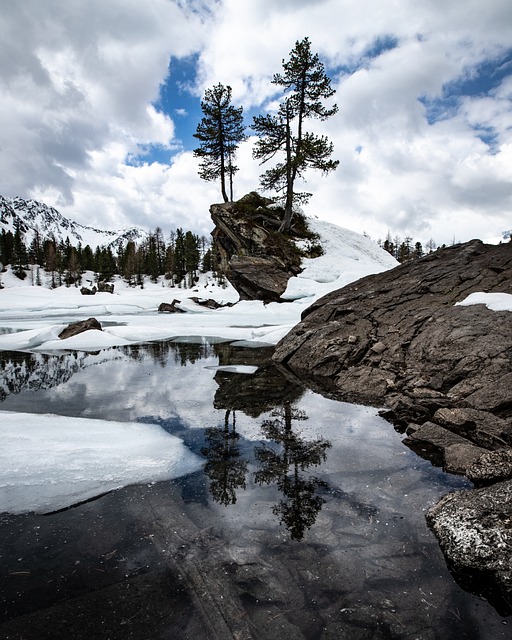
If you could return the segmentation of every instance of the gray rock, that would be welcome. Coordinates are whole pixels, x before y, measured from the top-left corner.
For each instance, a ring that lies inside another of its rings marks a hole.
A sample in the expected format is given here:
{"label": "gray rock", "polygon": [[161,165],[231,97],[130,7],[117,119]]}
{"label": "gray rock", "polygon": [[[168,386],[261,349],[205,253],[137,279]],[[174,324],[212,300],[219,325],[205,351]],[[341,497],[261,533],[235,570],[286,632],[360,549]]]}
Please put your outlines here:
{"label": "gray rock", "polygon": [[427,518],[451,567],[464,588],[483,595],[508,616],[512,609],[512,480],[501,481],[512,477],[512,313],[490,311],[483,305],[455,306],[471,293],[480,291],[512,293],[512,244],[485,245],[478,241],[471,242],[436,252],[387,272],[367,277],[322,298],[305,311],[299,324],[277,345],[274,358],[286,372],[316,390],[339,399],[386,407],[381,413],[398,428],[408,432],[404,442],[422,456],[452,472],[465,475],[477,484],[496,483],[489,487],[450,494],[429,510]]}
{"label": "gray rock", "polygon": [[277,346],[273,359],[283,367],[315,390],[334,395],[340,399],[387,407],[395,423],[405,428],[409,422],[433,422],[459,435],[475,446],[493,450],[512,444],[512,337],[510,312],[489,311],[484,305],[455,306],[471,293],[479,291],[512,293],[512,244],[486,245],[476,240],[439,251],[386,272],[366,277],[320,299],[304,312],[301,321]]}
{"label": "gray rock", "polygon": [[95,286],[90,289],[86,287],[81,287],[80,291],[82,295],[95,295],[97,291],[97,289]]}
{"label": "gray rock", "polygon": [[208,299],[200,298],[196,296],[192,296],[188,298],[200,306],[202,306],[211,309],[216,309],[226,307],[232,307],[234,303],[226,303],[222,304],[213,299]]}
{"label": "gray rock", "polygon": [[170,303],[161,303],[158,308],[158,313],[183,313],[186,311],[179,307],[180,301],[175,299]]}
{"label": "gray rock", "polygon": [[505,480],[512,479],[512,450],[508,449],[503,449],[485,453],[477,458],[467,469],[467,477],[476,484],[485,484]]}
{"label": "gray rock", "polygon": [[109,283],[105,281],[99,281],[98,284],[98,291],[101,292],[105,292],[113,294],[114,292],[114,285],[113,283]]}
{"label": "gray rock", "polygon": [[427,422],[417,428],[413,429],[408,437],[404,439],[404,443],[424,457],[430,458],[433,462],[443,466],[445,470],[454,473],[465,474],[468,467],[485,452],[485,449],[476,446],[465,438],[432,422]]}
{"label": "gray rock", "polygon": [[65,328],[58,336],[61,339],[65,339],[79,334],[86,331],[91,330],[97,330],[102,331],[101,324],[94,318],[89,318],[89,319],[72,323]]}
{"label": "gray rock", "polygon": [[511,614],[512,590],[512,481],[505,481],[486,488],[461,491],[449,494],[443,498],[427,512],[427,519],[452,570],[465,587],[487,597],[504,616]]}

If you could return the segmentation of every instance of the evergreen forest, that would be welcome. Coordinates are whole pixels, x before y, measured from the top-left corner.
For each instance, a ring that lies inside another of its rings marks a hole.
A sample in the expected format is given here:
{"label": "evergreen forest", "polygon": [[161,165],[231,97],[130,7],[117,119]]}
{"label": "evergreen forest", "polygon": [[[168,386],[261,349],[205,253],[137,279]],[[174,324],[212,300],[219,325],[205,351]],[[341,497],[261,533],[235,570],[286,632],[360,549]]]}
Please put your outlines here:
{"label": "evergreen forest", "polygon": [[200,272],[215,271],[212,256],[211,243],[207,238],[179,228],[171,232],[166,240],[162,231],[158,227],[140,242],[129,241],[125,244],[102,246],[92,248],[88,245],[73,246],[67,237],[64,242],[57,242],[53,237],[45,238],[36,230],[31,241],[27,243],[18,226],[14,232],[2,230],[0,237],[0,263],[5,266],[10,265],[14,274],[21,280],[31,276],[33,285],[43,285],[42,270],[50,278],[50,287],[67,286],[80,286],[84,272],[94,272],[96,281],[108,281],[115,275],[121,275],[130,286],[143,286],[145,276],[155,283],[162,275],[171,286],[193,287]]}

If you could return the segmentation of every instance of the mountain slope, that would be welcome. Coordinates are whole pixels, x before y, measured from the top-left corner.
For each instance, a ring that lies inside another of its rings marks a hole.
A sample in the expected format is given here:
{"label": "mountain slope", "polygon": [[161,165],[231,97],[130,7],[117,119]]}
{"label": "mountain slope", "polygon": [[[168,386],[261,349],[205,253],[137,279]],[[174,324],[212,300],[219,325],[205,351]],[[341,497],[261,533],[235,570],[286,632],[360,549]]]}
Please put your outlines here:
{"label": "mountain slope", "polygon": [[54,237],[57,242],[65,241],[68,237],[71,244],[75,246],[80,243],[84,246],[89,245],[93,248],[100,246],[110,246],[115,247],[130,240],[139,241],[146,235],[146,231],[135,227],[125,230],[112,231],[102,230],[82,225],[66,218],[54,208],[34,200],[25,200],[19,197],[15,198],[7,198],[0,195],[0,231],[2,230],[14,232],[17,224],[25,238],[25,243],[30,243],[37,229],[42,238]]}

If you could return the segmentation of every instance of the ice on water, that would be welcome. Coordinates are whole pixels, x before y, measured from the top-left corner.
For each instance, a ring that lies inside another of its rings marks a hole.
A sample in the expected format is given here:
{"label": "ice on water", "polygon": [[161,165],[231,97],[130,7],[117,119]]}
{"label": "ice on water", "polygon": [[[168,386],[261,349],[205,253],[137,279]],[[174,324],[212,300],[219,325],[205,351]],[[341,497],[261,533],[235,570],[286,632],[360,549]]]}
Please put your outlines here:
{"label": "ice on water", "polygon": [[[205,338],[215,341],[233,341],[246,347],[276,344],[298,322],[304,309],[321,296],[369,274],[383,271],[397,265],[396,261],[368,238],[328,223],[312,220],[311,224],[322,239],[324,254],[320,258],[303,261],[304,270],[290,281],[283,298],[290,302],[265,304],[257,301],[238,301],[238,295],[232,287],[222,287],[205,277],[191,290],[167,287],[164,281],[154,284],[148,282],[143,289],[129,287],[119,278],[115,284],[115,293],[98,293],[94,296],[83,296],[77,288],[60,287],[56,289],[32,286],[9,273],[1,275],[4,288],[0,291],[0,350],[27,351],[48,353],[64,350],[95,352],[107,347],[170,339],[185,341]],[[189,473],[198,468],[199,460],[183,444],[181,440],[168,434],[156,425],[112,422],[57,416],[13,413],[0,411],[0,512],[47,511],[57,510],[127,484],[166,479]],[[512,310],[512,295],[479,293],[470,295],[462,304],[484,304],[495,310]],[[70,322],[94,316],[102,323],[103,331],[89,331],[65,340],[58,339],[59,332]],[[234,306],[211,310],[194,303],[191,296],[216,299],[220,303],[237,302]],[[178,299],[189,313],[157,314],[158,305]],[[236,375],[254,373],[254,366],[215,367]]]}
{"label": "ice on water", "polygon": [[201,465],[200,459],[185,447],[180,439],[167,433],[159,425],[115,422],[93,419],[0,411],[0,429],[2,437],[0,452],[0,512],[22,513],[27,511],[50,512],[81,502],[108,491],[132,484],[171,479],[196,471]]}

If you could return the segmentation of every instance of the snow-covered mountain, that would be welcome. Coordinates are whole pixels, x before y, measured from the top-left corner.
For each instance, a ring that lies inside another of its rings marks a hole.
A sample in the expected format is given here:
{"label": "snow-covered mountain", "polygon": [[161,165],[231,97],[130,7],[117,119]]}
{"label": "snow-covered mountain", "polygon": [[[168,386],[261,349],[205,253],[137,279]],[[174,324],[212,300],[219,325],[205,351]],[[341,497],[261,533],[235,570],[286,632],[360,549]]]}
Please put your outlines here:
{"label": "snow-covered mountain", "polygon": [[100,230],[77,223],[66,218],[54,208],[34,200],[25,200],[19,197],[11,198],[0,196],[0,230],[10,231],[14,233],[17,224],[24,235],[26,244],[30,243],[37,229],[43,238],[54,237],[57,242],[64,241],[68,238],[71,244],[76,246],[80,243],[84,246],[89,245],[93,249],[99,246],[106,246],[116,247],[131,240],[137,242],[146,237],[146,232],[139,228],[133,227],[128,229],[115,231]]}

